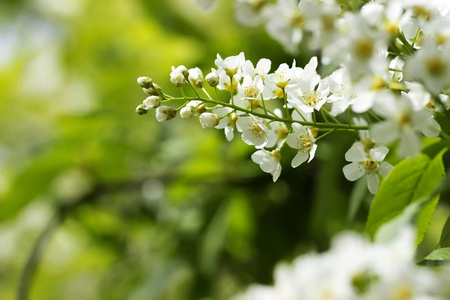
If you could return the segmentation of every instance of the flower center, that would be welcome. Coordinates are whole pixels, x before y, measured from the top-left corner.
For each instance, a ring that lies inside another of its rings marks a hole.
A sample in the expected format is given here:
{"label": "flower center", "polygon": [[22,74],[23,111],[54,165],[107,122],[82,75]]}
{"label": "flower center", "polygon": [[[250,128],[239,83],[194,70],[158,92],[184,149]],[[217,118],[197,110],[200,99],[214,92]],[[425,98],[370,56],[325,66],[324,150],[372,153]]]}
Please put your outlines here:
{"label": "flower center", "polygon": [[375,160],[371,159],[368,159],[363,162],[363,164],[367,175],[368,174],[372,174],[378,171],[379,166]]}
{"label": "flower center", "polygon": [[305,19],[303,15],[300,12],[296,11],[295,11],[293,15],[290,18],[289,22],[292,27],[303,28],[304,22],[305,24]]}
{"label": "flower center", "polygon": [[394,298],[392,299],[399,300],[409,300],[413,299],[413,292],[412,292],[410,287],[405,285],[399,285],[401,286],[397,286],[394,292]]}
{"label": "flower center", "polygon": [[277,87],[282,88],[286,87],[287,83],[288,85],[288,80],[285,80],[286,70],[282,70],[280,71],[276,71],[274,75],[277,82],[276,83]]}
{"label": "flower center", "polygon": [[299,150],[301,150],[304,152],[305,152],[309,151],[313,144],[313,143],[310,138],[310,137],[304,134],[300,134],[300,135],[298,138],[298,142],[300,145],[302,149]]}
{"label": "flower center", "polygon": [[420,17],[428,21],[431,19],[432,15],[430,11],[425,8],[421,6],[414,6],[413,9],[414,15],[418,17]]}
{"label": "flower center", "polygon": [[244,88],[244,94],[246,98],[251,98],[255,99],[258,95],[259,93],[259,89],[256,87],[252,85],[251,85]]}
{"label": "flower center", "polygon": [[358,39],[360,40],[356,41],[354,51],[355,49],[355,55],[360,58],[364,59],[368,59],[371,58],[374,48],[374,43],[372,38],[366,37],[367,38]]}
{"label": "flower center", "polygon": [[323,29],[324,29],[327,31],[331,31],[334,29],[335,25],[335,21],[334,16],[330,15],[322,15],[321,20]]}
{"label": "flower center", "polygon": [[426,65],[428,73],[433,76],[439,76],[443,74],[445,70],[446,66],[446,64],[438,57],[432,57],[426,61]]}
{"label": "flower center", "polygon": [[302,95],[302,98],[308,106],[315,107],[317,104],[322,98],[318,97],[316,91],[308,91],[307,93]]}
{"label": "flower center", "polygon": [[259,137],[263,136],[265,132],[264,131],[259,125],[257,122],[253,121],[253,122],[249,124],[249,128],[252,133],[254,136]]}
{"label": "flower center", "polygon": [[409,113],[404,111],[402,112],[401,112],[397,119],[398,124],[401,126],[409,126],[411,122],[411,117]]}
{"label": "flower center", "polygon": [[371,90],[379,90],[385,88],[386,84],[385,80],[380,76],[374,76],[372,80],[372,85]]}

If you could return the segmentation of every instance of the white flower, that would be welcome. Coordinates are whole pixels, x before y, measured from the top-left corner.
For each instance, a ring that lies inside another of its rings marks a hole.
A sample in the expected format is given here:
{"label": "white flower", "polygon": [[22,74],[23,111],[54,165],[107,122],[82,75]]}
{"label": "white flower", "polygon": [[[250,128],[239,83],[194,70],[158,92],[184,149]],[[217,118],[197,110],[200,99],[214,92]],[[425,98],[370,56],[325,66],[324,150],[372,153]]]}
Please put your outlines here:
{"label": "white flower", "polygon": [[294,131],[293,133],[289,133],[286,141],[288,145],[292,148],[300,150],[298,152],[292,161],[291,165],[295,168],[307,160],[308,160],[308,163],[313,159],[318,145],[315,144],[315,139],[312,134],[310,129],[303,126],[297,123],[293,123],[292,127]]}
{"label": "white flower", "polygon": [[319,111],[322,105],[326,103],[329,92],[329,88],[326,81],[321,81],[319,76],[316,71],[317,65],[318,64],[317,57],[312,57],[310,61],[303,70],[298,70],[297,76],[291,81],[292,83],[287,88],[287,99],[290,104],[304,113],[311,113],[315,110]]}
{"label": "white flower", "polygon": [[398,150],[397,151],[399,156],[404,157],[415,155],[420,152],[420,140],[416,133],[417,131],[421,132],[426,136],[431,138],[439,136],[440,126],[433,118],[433,114],[426,110],[415,111],[412,100],[408,94],[402,92],[402,96],[399,100],[392,97],[386,97],[378,100],[379,104],[373,108],[379,115],[383,116],[386,120],[372,125],[370,131],[374,141],[378,143],[388,144],[400,138]]}
{"label": "white flower", "polygon": [[267,128],[260,120],[253,116],[247,117],[239,117],[236,123],[238,131],[242,132],[241,136],[244,142],[250,145],[254,145],[257,148],[262,148],[268,143],[268,138],[267,134],[268,130]]}
{"label": "white flower", "polygon": [[245,57],[243,52],[236,56],[231,56],[224,59],[223,60],[219,54],[217,54],[217,57],[215,61],[216,66],[220,69],[224,70],[227,76],[231,77],[235,75],[238,71],[239,68],[243,65],[245,61]]}
{"label": "white flower", "polygon": [[419,79],[431,93],[438,95],[442,90],[450,87],[450,42],[440,47],[438,47],[433,41],[427,40],[421,49],[416,52],[413,57],[406,61],[405,70],[405,79]]}
{"label": "white flower", "polygon": [[261,23],[263,20],[264,11],[267,6],[267,0],[236,0],[235,5],[235,12],[236,18],[241,24],[249,26],[255,26]]}
{"label": "white flower", "polygon": [[354,181],[367,174],[367,183],[369,191],[373,194],[377,192],[379,185],[379,181],[378,174],[381,174],[385,178],[393,166],[388,163],[383,161],[389,150],[388,148],[383,146],[375,148],[369,150],[369,155],[364,150],[364,146],[359,142],[355,142],[345,155],[345,159],[351,163],[343,167],[344,176],[350,181]]}
{"label": "white flower", "polygon": [[261,168],[264,172],[272,174],[274,183],[280,175],[281,171],[281,166],[280,162],[281,156],[279,150],[275,150],[270,152],[264,149],[256,151],[251,157],[254,162],[260,165]]}
{"label": "white flower", "polygon": [[203,128],[207,129],[209,128],[213,128],[219,124],[220,118],[217,114],[213,113],[204,112],[199,116],[199,120]]}
{"label": "white flower", "polygon": [[242,97],[243,100],[255,100],[259,99],[264,87],[263,81],[262,81],[261,77],[257,75],[253,80],[251,76],[247,75],[248,76],[245,76],[242,84],[239,84],[238,88],[238,92]]}
{"label": "white flower", "polygon": [[291,68],[285,63],[281,64],[273,74],[269,74],[267,80],[270,82],[274,83],[277,87],[281,89],[286,87],[291,79],[296,75],[296,72],[295,59]]}
{"label": "white flower", "polygon": [[189,69],[189,74],[188,78],[191,84],[196,88],[203,88],[204,83],[203,74],[201,70],[197,67]]}
{"label": "white flower", "polygon": [[305,1],[300,1],[300,3],[296,0],[279,0],[276,5],[268,8],[267,9],[266,13],[268,20],[266,24],[266,29],[270,36],[281,43],[289,52],[293,53],[297,52],[299,43],[301,42],[303,35],[303,30],[306,24],[309,6],[305,5]]}
{"label": "white flower", "polygon": [[156,117],[157,121],[162,122],[170,120],[176,117],[176,111],[174,108],[166,106],[159,106],[156,110]]}

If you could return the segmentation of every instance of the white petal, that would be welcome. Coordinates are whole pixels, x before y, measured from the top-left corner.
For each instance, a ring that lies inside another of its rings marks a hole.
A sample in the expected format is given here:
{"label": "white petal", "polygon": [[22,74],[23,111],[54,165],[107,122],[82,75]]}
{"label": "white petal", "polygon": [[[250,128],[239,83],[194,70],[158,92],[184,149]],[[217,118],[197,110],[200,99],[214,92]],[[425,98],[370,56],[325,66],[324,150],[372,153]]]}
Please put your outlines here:
{"label": "white petal", "polygon": [[234,137],[234,128],[230,126],[228,126],[224,128],[224,130],[227,141],[231,141]]}
{"label": "white petal", "polygon": [[382,162],[379,166],[378,172],[382,175],[383,178],[385,178],[393,167],[392,165],[386,162]]}
{"label": "white petal", "polygon": [[397,151],[399,156],[404,157],[413,156],[419,153],[420,151],[420,141],[419,137],[415,134],[413,130],[408,130],[403,133],[403,134],[400,140],[399,145]]}
{"label": "white petal", "polygon": [[264,157],[265,157],[266,153],[262,150],[259,150],[255,152],[251,155],[251,158],[255,163],[260,164]]}
{"label": "white petal", "polygon": [[389,151],[388,147],[382,146],[370,150],[370,155],[374,160],[379,162],[384,160],[385,157]]}
{"label": "white petal", "polygon": [[313,144],[311,149],[309,153],[309,156],[308,163],[314,158],[316,150],[317,150],[317,144]]}
{"label": "white petal", "polygon": [[370,193],[375,194],[378,190],[380,181],[379,183],[379,181],[378,174],[368,174],[367,177],[367,182],[368,188]]}
{"label": "white petal", "polygon": [[393,141],[398,138],[399,134],[399,129],[397,123],[391,120],[390,120],[382,122],[378,123],[377,123],[371,126],[370,131],[371,135],[373,138],[375,142],[382,143],[389,143]]}
{"label": "white petal", "polygon": [[281,173],[281,170],[282,168],[280,164],[278,164],[276,170],[272,173],[273,177],[273,182],[276,182],[279,177]]}
{"label": "white petal", "polygon": [[291,164],[294,168],[299,166],[300,165],[308,159],[308,153],[302,152],[303,151],[298,151],[297,155],[294,157]]}
{"label": "white petal", "polygon": [[439,134],[441,130],[441,128],[438,122],[434,119],[430,118],[430,120],[429,118],[421,129],[422,133],[427,137],[432,138],[439,136]]}
{"label": "white petal", "polygon": [[343,172],[346,179],[350,181],[354,181],[358,179],[364,175],[365,174],[365,170],[364,169],[359,163],[353,162],[343,167]]}
{"label": "white petal", "polygon": [[350,162],[359,162],[364,161],[367,159],[367,155],[363,148],[362,144],[358,142],[357,142],[352,145],[352,146],[345,154],[345,159]]}

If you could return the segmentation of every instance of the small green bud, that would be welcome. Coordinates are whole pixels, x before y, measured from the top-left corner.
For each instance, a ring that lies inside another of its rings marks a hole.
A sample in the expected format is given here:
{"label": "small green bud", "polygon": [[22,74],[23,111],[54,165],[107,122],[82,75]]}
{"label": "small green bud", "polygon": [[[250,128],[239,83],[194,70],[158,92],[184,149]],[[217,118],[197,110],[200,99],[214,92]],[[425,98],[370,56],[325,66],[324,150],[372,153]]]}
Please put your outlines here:
{"label": "small green bud", "polygon": [[140,115],[143,115],[147,113],[148,112],[146,108],[146,105],[145,104],[141,104],[137,106],[136,109],[136,113]]}
{"label": "small green bud", "polygon": [[153,86],[153,82],[151,78],[147,77],[139,77],[137,80],[138,84],[142,87],[147,89]]}

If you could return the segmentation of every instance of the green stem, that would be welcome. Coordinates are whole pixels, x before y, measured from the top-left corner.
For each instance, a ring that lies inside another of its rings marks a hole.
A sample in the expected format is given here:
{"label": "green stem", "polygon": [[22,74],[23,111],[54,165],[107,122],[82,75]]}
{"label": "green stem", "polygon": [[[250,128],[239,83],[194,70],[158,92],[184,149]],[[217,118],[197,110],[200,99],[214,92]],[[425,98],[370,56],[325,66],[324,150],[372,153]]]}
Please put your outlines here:
{"label": "green stem", "polygon": [[234,105],[229,103],[224,103],[214,100],[198,97],[200,98],[194,97],[188,97],[184,98],[175,98],[171,99],[172,101],[181,100],[199,100],[204,102],[223,106],[232,108],[232,109],[256,116],[274,121],[282,122],[291,124],[292,123],[297,123],[301,124],[305,126],[310,126],[318,128],[329,129],[335,129],[339,130],[339,129],[355,131],[358,130],[368,130],[370,126],[352,126],[351,128],[346,124],[332,124],[334,123],[329,124],[317,122],[316,123],[312,122],[303,121],[295,120],[290,119],[281,117],[267,115],[263,113],[255,112],[251,112],[250,110],[240,107]]}
{"label": "green stem", "polygon": [[324,110],[327,115],[329,115],[330,118],[335,122],[339,124],[341,124],[341,122],[336,118],[332,115],[331,114],[328,110],[323,107],[322,106],[322,110]]}
{"label": "green stem", "polygon": [[213,99],[211,97],[204,87],[202,89],[205,94],[206,94],[209,99]]}
{"label": "green stem", "polygon": [[282,88],[284,102],[286,113],[287,118],[290,119],[291,119],[291,116],[288,109],[287,96],[286,91],[285,93],[285,88]]}

